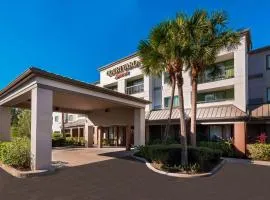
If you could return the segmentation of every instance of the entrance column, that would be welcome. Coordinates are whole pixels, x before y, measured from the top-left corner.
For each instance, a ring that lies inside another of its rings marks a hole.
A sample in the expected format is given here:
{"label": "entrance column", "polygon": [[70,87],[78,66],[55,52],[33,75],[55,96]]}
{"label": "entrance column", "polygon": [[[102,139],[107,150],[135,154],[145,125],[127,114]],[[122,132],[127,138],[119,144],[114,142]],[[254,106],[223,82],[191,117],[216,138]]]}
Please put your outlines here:
{"label": "entrance column", "polygon": [[51,157],[52,141],[51,137],[52,127],[52,119],[53,97],[53,91],[49,90],[36,87],[36,88],[32,89],[31,94],[31,155],[32,159],[31,162],[31,166],[32,170],[38,170],[49,169],[51,166]]}
{"label": "entrance column", "polygon": [[103,134],[103,128],[102,127],[98,127],[98,132],[97,130],[98,134],[98,148],[102,148]]}
{"label": "entrance column", "polygon": [[78,133],[77,137],[77,141],[80,142],[80,134],[81,130],[80,132],[80,127],[77,128]]}
{"label": "entrance column", "polygon": [[143,108],[139,108],[141,109],[135,109],[134,112],[134,145],[136,146],[145,145],[145,109]]}
{"label": "entrance column", "polygon": [[244,122],[236,122],[234,125],[234,145],[238,155],[241,156],[245,156],[246,152],[246,123]]}
{"label": "entrance column", "polygon": [[93,135],[94,139],[94,144],[97,145],[98,143],[98,127],[96,126],[92,127],[94,128],[94,137]]}
{"label": "entrance column", "polygon": [[71,127],[70,129],[70,135],[73,140],[73,132]]}
{"label": "entrance column", "polygon": [[10,135],[11,118],[11,113],[9,108],[8,107],[4,107],[0,106],[0,141],[10,141],[11,136]]}
{"label": "entrance column", "polygon": [[86,123],[84,130],[85,146],[86,148],[93,147],[93,137],[94,127],[90,126],[89,127]]}

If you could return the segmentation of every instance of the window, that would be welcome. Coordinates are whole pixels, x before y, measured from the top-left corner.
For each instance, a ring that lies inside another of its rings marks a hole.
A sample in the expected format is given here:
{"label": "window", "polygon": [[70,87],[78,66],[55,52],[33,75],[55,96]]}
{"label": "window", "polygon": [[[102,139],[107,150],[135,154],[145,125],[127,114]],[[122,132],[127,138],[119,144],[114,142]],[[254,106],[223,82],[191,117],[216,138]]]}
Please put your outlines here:
{"label": "window", "polygon": [[55,122],[59,122],[59,116],[55,116]]}
{"label": "window", "polygon": [[207,92],[203,93],[198,93],[198,103],[202,103],[215,102],[221,101],[234,99],[234,88],[220,91]]}
{"label": "window", "polygon": [[270,55],[267,55],[266,58],[266,69],[269,70],[270,70]]}
{"label": "window", "polygon": [[268,88],[267,89],[267,101],[269,104],[270,100],[270,87]]}
{"label": "window", "polygon": [[[164,100],[164,106],[165,108],[169,108],[170,106],[171,97],[165,97]],[[174,96],[173,107],[175,107],[179,106],[179,97],[178,96]]]}
{"label": "window", "polygon": [[168,72],[164,72],[164,84],[166,84],[170,83],[170,77]]}
{"label": "window", "polygon": [[73,115],[68,115],[68,121],[73,121]]}
{"label": "window", "polygon": [[209,82],[216,81],[233,78],[234,76],[234,60],[232,59],[230,60],[225,61],[217,63],[216,63],[213,65],[207,67],[205,71],[200,74],[198,81],[200,83],[205,83]]}

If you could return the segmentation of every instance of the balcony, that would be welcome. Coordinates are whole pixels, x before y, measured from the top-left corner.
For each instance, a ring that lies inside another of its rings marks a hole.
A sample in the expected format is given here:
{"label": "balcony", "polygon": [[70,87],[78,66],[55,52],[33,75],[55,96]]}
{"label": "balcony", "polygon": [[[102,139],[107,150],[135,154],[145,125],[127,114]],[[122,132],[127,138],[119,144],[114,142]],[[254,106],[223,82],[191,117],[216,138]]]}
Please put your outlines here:
{"label": "balcony", "polygon": [[209,74],[205,73],[199,77],[198,82],[199,84],[204,83],[218,81],[227,79],[234,78],[234,68],[228,68],[230,69],[226,69],[220,73],[215,74],[207,73]]}
{"label": "balcony", "polygon": [[125,93],[129,95],[130,95],[143,92],[144,90],[144,84],[142,84],[144,83],[135,85],[127,87],[126,88]]}

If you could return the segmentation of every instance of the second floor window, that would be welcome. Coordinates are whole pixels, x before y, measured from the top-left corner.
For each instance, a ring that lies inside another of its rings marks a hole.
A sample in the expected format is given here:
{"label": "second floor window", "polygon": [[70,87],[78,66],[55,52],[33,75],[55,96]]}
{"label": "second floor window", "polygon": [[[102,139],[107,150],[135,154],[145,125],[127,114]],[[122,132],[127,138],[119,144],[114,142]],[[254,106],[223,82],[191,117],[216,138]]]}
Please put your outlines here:
{"label": "second floor window", "polygon": [[73,115],[68,115],[68,121],[73,121],[74,117],[73,119]]}
{"label": "second floor window", "polygon": [[55,116],[55,122],[59,122],[59,116]]}
{"label": "second floor window", "polygon": [[144,79],[142,78],[139,79],[131,81],[128,81],[127,84],[126,90],[126,94],[131,94],[129,95],[139,93],[144,91]]}
{"label": "second floor window", "polygon": [[[170,107],[171,97],[165,97],[164,100],[164,106],[165,108],[169,108]],[[175,107],[179,106],[179,97],[178,96],[174,96],[173,105],[173,107]]]}
{"label": "second floor window", "polygon": [[235,99],[234,98],[234,88],[220,91],[207,92],[199,93],[198,94],[197,102],[200,103],[206,103],[222,101]]}
{"label": "second floor window", "polygon": [[217,63],[211,66],[207,67],[205,71],[200,74],[199,79],[199,83],[204,83],[221,80],[232,78],[234,77],[234,60],[232,59],[233,60],[229,60]]}
{"label": "second floor window", "polygon": [[270,55],[267,55],[266,58],[266,69],[269,70],[270,70]]}

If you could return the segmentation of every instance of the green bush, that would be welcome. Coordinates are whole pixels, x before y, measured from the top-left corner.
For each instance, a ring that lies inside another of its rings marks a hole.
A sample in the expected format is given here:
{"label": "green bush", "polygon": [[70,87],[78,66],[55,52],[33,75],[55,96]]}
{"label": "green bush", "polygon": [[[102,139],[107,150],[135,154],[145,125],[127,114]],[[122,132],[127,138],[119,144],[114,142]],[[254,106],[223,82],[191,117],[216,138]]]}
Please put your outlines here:
{"label": "green bush", "polygon": [[199,142],[199,146],[202,147],[207,147],[212,149],[219,150],[222,152],[222,156],[227,157],[234,157],[236,156],[233,145],[231,141],[223,140],[221,141],[216,142],[212,141],[203,141]]}
{"label": "green bush", "polygon": [[[174,144],[170,145],[151,145],[143,147],[140,148],[140,152],[136,154],[139,155],[145,158],[151,162],[154,162],[171,167],[174,166],[180,166],[181,164],[181,153],[182,149],[181,145],[177,144]],[[215,163],[219,161],[222,153],[220,150],[212,149],[204,147],[188,147],[188,157],[189,165],[191,165],[198,164],[203,171],[207,170]]]}
{"label": "green bush", "polygon": [[60,133],[55,132],[53,133],[52,134],[52,146],[54,147],[58,147],[65,146],[65,139],[64,139],[62,134]]}
{"label": "green bush", "polygon": [[270,144],[267,144],[257,143],[255,144],[251,144],[247,145],[248,154],[249,158],[256,160],[270,161]]}
{"label": "green bush", "polygon": [[163,144],[179,144],[179,142],[173,138],[171,137],[167,137],[169,138],[165,141],[161,140],[162,139],[158,139],[150,140],[148,144],[148,145],[152,145]]}
{"label": "green bush", "polygon": [[15,138],[10,142],[4,142],[0,144],[0,159],[3,163],[11,166],[17,168],[22,169],[26,169],[30,168],[31,157],[30,154],[30,140],[26,137],[22,137],[24,138]]}

